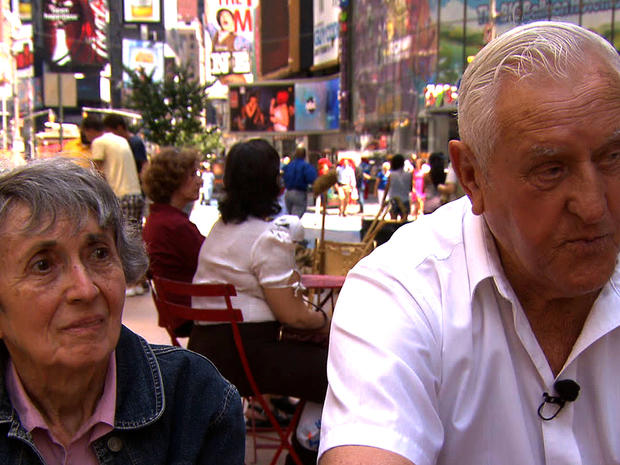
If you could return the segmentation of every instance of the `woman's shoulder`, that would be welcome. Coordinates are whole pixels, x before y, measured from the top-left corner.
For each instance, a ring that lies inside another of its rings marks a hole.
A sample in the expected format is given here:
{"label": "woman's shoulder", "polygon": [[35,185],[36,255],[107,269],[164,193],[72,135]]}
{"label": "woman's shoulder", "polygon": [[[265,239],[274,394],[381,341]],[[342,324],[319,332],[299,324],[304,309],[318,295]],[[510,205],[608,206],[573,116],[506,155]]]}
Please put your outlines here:
{"label": "woman's shoulder", "polygon": [[164,345],[159,345],[151,344],[150,346],[159,364],[162,375],[165,378],[181,379],[182,377],[191,375],[193,382],[207,384],[217,388],[222,394],[230,388],[230,383],[220,374],[218,370],[209,359],[199,354],[180,347]]}

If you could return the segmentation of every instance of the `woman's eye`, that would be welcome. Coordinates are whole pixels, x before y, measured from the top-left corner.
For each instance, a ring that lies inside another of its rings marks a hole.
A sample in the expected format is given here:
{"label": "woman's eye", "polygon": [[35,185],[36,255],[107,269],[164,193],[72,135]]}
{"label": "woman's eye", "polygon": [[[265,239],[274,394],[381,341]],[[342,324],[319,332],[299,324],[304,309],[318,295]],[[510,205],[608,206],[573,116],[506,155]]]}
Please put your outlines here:
{"label": "woman's eye", "polygon": [[93,254],[95,258],[99,260],[106,259],[110,254],[109,249],[106,247],[98,247],[94,250]]}

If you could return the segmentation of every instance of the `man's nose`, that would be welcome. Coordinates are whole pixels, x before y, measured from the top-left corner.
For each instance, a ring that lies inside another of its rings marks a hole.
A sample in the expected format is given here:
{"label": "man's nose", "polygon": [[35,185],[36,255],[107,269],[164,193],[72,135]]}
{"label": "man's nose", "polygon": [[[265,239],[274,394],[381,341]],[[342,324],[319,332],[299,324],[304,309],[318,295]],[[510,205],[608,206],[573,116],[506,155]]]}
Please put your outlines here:
{"label": "man's nose", "polygon": [[575,175],[573,186],[573,191],[567,205],[569,211],[580,218],[586,224],[594,224],[598,222],[603,218],[607,211],[607,203],[605,179],[593,165],[589,165],[579,171],[576,177]]}

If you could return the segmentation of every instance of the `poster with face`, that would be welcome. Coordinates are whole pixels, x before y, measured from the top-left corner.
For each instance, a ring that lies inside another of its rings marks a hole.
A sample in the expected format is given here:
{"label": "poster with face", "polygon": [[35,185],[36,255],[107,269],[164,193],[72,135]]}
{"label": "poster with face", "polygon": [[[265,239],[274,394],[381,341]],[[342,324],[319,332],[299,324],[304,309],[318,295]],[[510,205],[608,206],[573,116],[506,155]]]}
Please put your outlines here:
{"label": "poster with face", "polygon": [[45,53],[46,59],[51,69],[55,71],[71,70],[72,71],[100,69],[108,62],[107,41],[107,28],[109,12],[107,0],[43,0],[42,7]]}
{"label": "poster with face", "polygon": [[252,86],[231,87],[229,94],[230,115],[231,119],[230,123],[231,131],[254,132],[286,132],[295,130],[295,91],[293,85],[256,85]]}
{"label": "poster with face", "polygon": [[208,0],[205,4],[205,49],[208,72],[208,81],[214,83],[208,90],[210,98],[225,98],[228,90],[227,85],[252,83],[254,79],[255,62],[254,49],[255,21],[255,10],[258,0],[248,0],[234,5],[227,1],[219,0]]}

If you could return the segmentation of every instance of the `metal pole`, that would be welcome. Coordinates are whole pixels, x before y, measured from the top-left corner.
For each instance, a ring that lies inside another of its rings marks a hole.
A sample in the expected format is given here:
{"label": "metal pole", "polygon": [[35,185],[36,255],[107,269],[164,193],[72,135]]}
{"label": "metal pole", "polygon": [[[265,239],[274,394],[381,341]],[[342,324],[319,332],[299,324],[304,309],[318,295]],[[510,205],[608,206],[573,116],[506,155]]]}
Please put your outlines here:
{"label": "metal pole", "polygon": [[64,113],[63,103],[62,80],[62,74],[57,72],[58,92],[59,118],[59,151],[63,151],[63,127]]}
{"label": "metal pole", "polygon": [[2,148],[5,152],[8,148],[7,114],[7,107],[6,94],[3,90],[2,101]]}
{"label": "metal pole", "polygon": [[496,7],[496,0],[490,0],[490,11],[491,33],[491,41],[495,38],[497,34],[496,29],[496,20],[497,16]]}

